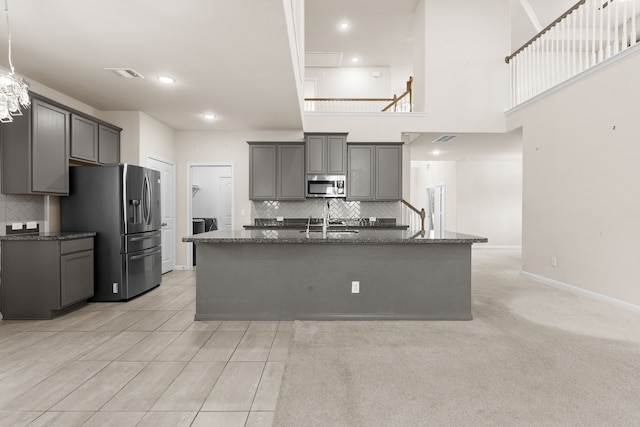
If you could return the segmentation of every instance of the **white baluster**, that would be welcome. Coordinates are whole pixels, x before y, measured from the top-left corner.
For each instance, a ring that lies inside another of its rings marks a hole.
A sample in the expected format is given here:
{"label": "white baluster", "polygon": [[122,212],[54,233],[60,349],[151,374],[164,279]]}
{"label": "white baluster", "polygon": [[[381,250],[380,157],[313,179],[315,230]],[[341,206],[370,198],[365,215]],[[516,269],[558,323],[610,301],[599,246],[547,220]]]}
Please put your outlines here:
{"label": "white baluster", "polygon": [[637,36],[636,27],[636,0],[633,0],[631,4],[631,12],[630,14],[631,18],[630,33],[631,31],[630,38],[630,46],[634,46],[636,43]]}
{"label": "white baluster", "polygon": [[605,57],[608,58],[611,56],[611,32],[612,4],[611,0],[609,0],[607,11],[606,35],[606,40]]}
{"label": "white baluster", "polygon": [[595,1],[591,1],[591,14],[592,18],[591,33],[591,42],[592,40],[591,47],[592,45],[591,52],[591,57],[590,66],[594,66],[597,62],[597,52],[596,43],[597,35],[596,28],[597,28],[596,24],[597,6]]}
{"label": "white baluster", "polygon": [[622,39],[621,44],[622,42],[621,49],[623,50],[627,48],[627,23],[628,19],[627,8],[627,3],[629,2],[623,2],[622,5],[623,9],[622,28]]}
{"label": "white baluster", "polygon": [[603,21],[604,15],[603,11],[600,7],[599,14],[599,39],[600,37],[599,44],[598,59],[598,63],[602,61],[604,56],[604,45],[603,47],[604,39],[604,23]]}
{"label": "white baluster", "polygon": [[619,17],[620,1],[615,1],[614,4],[615,8],[614,13],[615,13],[614,24],[614,35],[613,40],[614,38],[613,50],[612,54],[617,54],[620,50],[619,27],[619,22],[620,24]]}
{"label": "white baluster", "polygon": [[584,25],[584,3],[577,11],[578,14],[579,24],[578,55],[578,72],[582,72],[584,69],[584,60],[583,47]]}
{"label": "white baluster", "polygon": [[572,61],[571,59],[572,64],[571,69],[571,76],[577,75],[577,67],[578,69],[577,61],[578,63],[577,54],[577,13],[575,10],[570,14],[572,29],[572,42],[571,55]]}

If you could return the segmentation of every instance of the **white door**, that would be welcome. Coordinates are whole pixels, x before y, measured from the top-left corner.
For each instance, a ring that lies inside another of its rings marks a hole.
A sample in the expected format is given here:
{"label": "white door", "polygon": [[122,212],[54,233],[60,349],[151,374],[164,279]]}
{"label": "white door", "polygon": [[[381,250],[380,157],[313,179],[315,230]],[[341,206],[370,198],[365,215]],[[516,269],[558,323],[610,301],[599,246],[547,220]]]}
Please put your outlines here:
{"label": "white door", "polygon": [[224,230],[232,230],[232,177],[228,176],[224,176],[220,178],[220,212],[221,224],[219,224],[219,229]]}
{"label": "white door", "polygon": [[174,201],[175,185],[175,164],[148,157],[147,160],[147,167],[160,171],[161,175],[161,207],[162,225],[161,229],[162,235],[162,272],[163,274],[174,269],[175,263],[175,216],[174,209],[175,205]]}

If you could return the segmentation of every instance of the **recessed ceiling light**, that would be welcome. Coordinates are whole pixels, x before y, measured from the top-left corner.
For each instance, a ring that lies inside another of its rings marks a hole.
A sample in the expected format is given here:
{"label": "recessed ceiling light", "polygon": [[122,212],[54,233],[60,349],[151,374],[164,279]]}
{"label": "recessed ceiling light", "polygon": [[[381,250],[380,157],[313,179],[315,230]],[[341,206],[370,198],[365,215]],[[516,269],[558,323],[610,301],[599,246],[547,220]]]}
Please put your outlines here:
{"label": "recessed ceiling light", "polygon": [[438,156],[440,153],[440,151],[438,150],[433,150],[432,153],[434,156]]}
{"label": "recessed ceiling light", "polygon": [[339,29],[342,31],[346,31],[350,29],[350,23],[348,22],[344,21],[339,24]]}
{"label": "recessed ceiling light", "polygon": [[352,60],[353,63],[355,63],[359,62],[359,58],[357,57],[353,57]]}
{"label": "recessed ceiling light", "polygon": [[204,113],[203,116],[204,119],[209,120],[213,120],[217,117],[214,114],[210,113]]}
{"label": "recessed ceiling light", "polygon": [[173,84],[175,81],[175,79],[169,76],[167,76],[161,75],[163,76],[158,76],[158,80],[163,83],[168,84]]}

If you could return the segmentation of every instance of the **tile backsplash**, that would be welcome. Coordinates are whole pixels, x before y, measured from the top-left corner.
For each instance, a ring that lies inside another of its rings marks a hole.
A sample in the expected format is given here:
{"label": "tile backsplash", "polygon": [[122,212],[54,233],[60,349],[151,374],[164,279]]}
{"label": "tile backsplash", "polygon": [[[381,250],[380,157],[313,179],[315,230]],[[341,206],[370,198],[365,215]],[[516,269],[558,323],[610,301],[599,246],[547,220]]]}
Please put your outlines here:
{"label": "tile backsplash", "polygon": [[330,216],[333,218],[350,219],[375,217],[386,218],[395,218],[399,224],[401,221],[401,202],[375,202],[347,201],[342,199],[309,199],[304,201],[276,201],[252,202],[251,215],[251,224],[257,218],[274,218],[278,217],[295,218],[322,217],[324,204],[328,200],[330,205]]}
{"label": "tile backsplash", "polygon": [[6,226],[16,222],[24,223],[34,221],[38,222],[40,231],[44,229],[45,211],[44,196],[14,195],[6,195],[0,193],[0,235],[6,235]]}

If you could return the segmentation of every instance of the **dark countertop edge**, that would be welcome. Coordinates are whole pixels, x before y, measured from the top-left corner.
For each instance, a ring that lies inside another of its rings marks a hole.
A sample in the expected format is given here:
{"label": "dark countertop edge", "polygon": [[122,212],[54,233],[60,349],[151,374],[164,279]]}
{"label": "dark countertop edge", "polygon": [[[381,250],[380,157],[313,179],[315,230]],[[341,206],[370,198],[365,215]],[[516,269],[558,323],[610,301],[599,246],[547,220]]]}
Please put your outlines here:
{"label": "dark countertop edge", "polygon": [[44,233],[4,235],[0,236],[0,241],[37,241],[60,240],[71,240],[83,238],[95,237],[97,233],[95,232],[62,232],[58,233]]}
{"label": "dark countertop edge", "polygon": [[379,244],[383,245],[408,244],[462,244],[485,243],[489,242],[487,238],[421,238],[383,238],[379,239],[373,238],[354,238],[344,237],[323,239],[325,238],[284,238],[280,239],[266,238],[199,238],[194,236],[182,237],[182,242],[190,242],[198,244],[206,243],[227,244]]}
{"label": "dark countertop edge", "polygon": [[[381,230],[405,230],[410,227],[407,225],[381,225],[377,226],[353,225],[330,225],[329,228],[333,230],[348,229]],[[303,225],[270,226],[264,226],[246,225],[242,227],[247,230],[305,230],[307,226]],[[311,229],[321,229],[322,226],[317,224],[311,225]]]}

